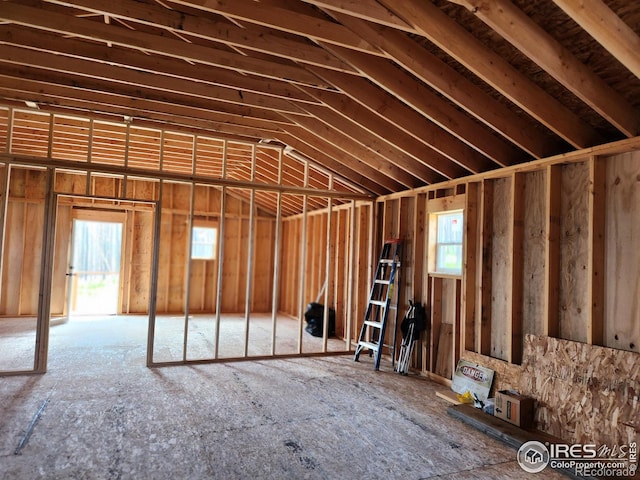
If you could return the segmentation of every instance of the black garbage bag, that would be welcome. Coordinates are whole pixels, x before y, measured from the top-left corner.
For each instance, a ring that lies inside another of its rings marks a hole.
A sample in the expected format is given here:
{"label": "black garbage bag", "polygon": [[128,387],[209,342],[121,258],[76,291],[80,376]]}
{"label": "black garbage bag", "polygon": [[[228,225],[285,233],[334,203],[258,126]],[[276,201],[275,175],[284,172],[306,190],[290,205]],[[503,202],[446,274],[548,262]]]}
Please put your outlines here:
{"label": "black garbage bag", "polygon": [[[307,323],[305,330],[314,337],[323,337],[324,305],[318,303],[312,302],[308,306],[304,315]],[[333,308],[329,308],[329,315],[328,336],[330,337],[335,336],[335,311]]]}

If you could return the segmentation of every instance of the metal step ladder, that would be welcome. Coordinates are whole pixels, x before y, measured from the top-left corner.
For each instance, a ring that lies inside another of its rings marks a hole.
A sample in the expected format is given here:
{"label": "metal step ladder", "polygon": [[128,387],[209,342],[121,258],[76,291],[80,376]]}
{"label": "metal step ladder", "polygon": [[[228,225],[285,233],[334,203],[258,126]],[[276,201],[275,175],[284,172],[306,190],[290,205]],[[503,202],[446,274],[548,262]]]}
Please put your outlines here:
{"label": "metal step ladder", "polygon": [[390,348],[392,361],[395,361],[395,345],[396,341],[394,328],[393,342],[390,346],[384,344],[387,323],[389,318],[390,310],[395,309],[395,315],[394,319],[397,323],[397,301],[399,292],[394,292],[394,286],[399,285],[397,273],[400,265],[401,245],[400,239],[390,239],[384,243],[370,292],[368,303],[354,356],[354,361],[358,361],[361,353],[364,349],[369,349],[369,355],[375,354],[374,361],[374,370],[379,370],[382,351],[385,346]]}

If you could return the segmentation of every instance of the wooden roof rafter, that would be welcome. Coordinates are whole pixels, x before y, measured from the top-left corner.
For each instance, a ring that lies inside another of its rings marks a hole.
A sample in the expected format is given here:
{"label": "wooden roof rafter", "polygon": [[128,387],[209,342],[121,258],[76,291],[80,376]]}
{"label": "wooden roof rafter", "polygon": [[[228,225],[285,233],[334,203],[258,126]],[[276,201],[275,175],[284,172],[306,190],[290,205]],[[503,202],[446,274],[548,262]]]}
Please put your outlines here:
{"label": "wooden roof rafter", "polygon": [[[8,106],[35,100],[45,112],[90,114],[94,118],[134,117],[136,127],[163,128],[253,142],[272,139],[282,148],[290,146],[334,175],[340,174],[367,192],[383,194],[503,167],[637,134],[640,121],[640,78],[634,65],[636,55],[616,38],[617,33],[634,47],[640,35],[640,7],[620,0],[595,0],[593,13],[560,0],[497,0],[490,5],[479,0],[347,0],[45,0],[37,1],[5,0],[0,11],[0,96]],[[273,178],[262,163],[256,163],[256,175]],[[73,140],[72,131],[59,141],[60,149]],[[206,150],[213,163],[216,153]]]}

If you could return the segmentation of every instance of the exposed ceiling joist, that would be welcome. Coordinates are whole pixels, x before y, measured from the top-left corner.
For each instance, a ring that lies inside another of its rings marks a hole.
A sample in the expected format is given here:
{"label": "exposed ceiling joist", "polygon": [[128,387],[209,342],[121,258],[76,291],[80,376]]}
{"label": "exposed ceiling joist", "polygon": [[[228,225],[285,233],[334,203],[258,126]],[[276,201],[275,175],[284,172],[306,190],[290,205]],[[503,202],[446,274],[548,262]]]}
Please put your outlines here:
{"label": "exposed ceiling joist", "polygon": [[[486,23],[495,31],[534,61],[569,90],[614,125],[628,137],[640,134],[640,112],[628,104],[626,100],[578,60],[565,48],[528,17],[509,0],[493,0],[489,2],[482,0],[463,0],[464,5]],[[636,57],[640,51],[639,42]]]}
{"label": "exposed ceiling joist", "polygon": [[529,80],[498,55],[480,43],[468,32],[431,3],[420,0],[405,0],[401,3],[390,0],[379,0],[398,15],[415,26],[420,33],[510,100],[575,147],[582,148],[599,142],[601,138],[597,132],[534,83]]}
{"label": "exposed ceiling joist", "polygon": [[574,0],[552,0],[569,15],[618,60],[632,72],[636,77],[640,78],[640,36],[635,32],[622,20],[601,0],[592,0],[588,2],[578,2]]}
{"label": "exposed ceiling joist", "polygon": [[[618,0],[594,0],[586,11],[580,3],[557,0],[497,0],[493,2],[469,0],[179,0],[4,0],[0,9],[0,104],[23,107],[26,101],[41,108],[39,114],[81,115],[121,122],[124,116],[133,117],[133,125],[247,142],[269,142],[318,166],[312,184],[325,187],[331,175],[364,191],[384,195],[401,190],[569,152],[573,148],[590,147],[640,133],[640,81],[638,59],[640,24],[640,4]],[[268,167],[278,159],[263,151],[257,171],[262,182],[274,178]],[[265,198],[264,208],[274,208],[274,200]],[[250,151],[240,146],[237,153]]]}

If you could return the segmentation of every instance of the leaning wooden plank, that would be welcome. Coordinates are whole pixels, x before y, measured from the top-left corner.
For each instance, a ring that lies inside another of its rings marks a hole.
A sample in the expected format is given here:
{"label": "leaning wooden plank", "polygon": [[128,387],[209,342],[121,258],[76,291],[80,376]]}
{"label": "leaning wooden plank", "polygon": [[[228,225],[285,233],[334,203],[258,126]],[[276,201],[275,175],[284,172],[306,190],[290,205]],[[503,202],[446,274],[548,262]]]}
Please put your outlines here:
{"label": "leaning wooden plank", "polygon": [[453,343],[453,324],[442,323],[440,327],[440,333],[438,343],[438,351],[436,361],[435,373],[441,377],[451,379],[453,370],[452,361],[451,363]]}

